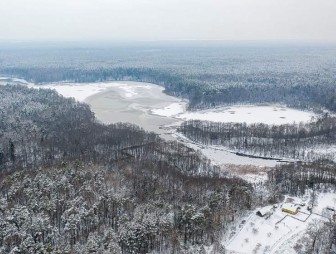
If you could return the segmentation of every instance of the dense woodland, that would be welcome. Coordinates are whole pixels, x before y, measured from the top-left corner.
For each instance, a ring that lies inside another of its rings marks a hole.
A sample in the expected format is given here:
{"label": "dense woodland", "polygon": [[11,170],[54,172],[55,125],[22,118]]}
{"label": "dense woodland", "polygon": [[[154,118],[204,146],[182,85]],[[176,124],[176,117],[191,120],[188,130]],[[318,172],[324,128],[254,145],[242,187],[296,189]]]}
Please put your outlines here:
{"label": "dense woodland", "polygon": [[190,139],[205,145],[217,145],[226,147],[239,153],[268,158],[285,158],[305,161],[326,160],[335,160],[335,154],[333,150],[328,151],[328,147],[336,144],[336,118],[327,115],[308,123],[304,123],[280,125],[270,125],[259,123],[255,124],[237,123],[226,123],[190,120],[183,122],[178,130],[184,135]]}
{"label": "dense woodland", "polygon": [[[222,176],[220,169],[199,153],[177,142],[165,142],[156,135],[126,123],[103,125],[97,122],[88,105],[64,98],[53,91],[28,89],[26,86],[0,86],[0,253],[205,253],[204,246],[213,244],[215,253],[224,253],[221,243],[222,235],[246,212],[254,207],[278,202],[284,194],[303,195],[308,191],[336,190],[334,151],[318,153],[317,148],[322,150],[335,143],[336,119],[327,115],[307,124],[271,126],[260,124],[253,125],[188,121],[178,129],[188,138],[206,145],[221,145],[236,151],[262,157],[282,157],[315,162],[283,164],[268,172],[268,181],[260,188],[268,191],[257,194],[256,187],[239,178]],[[191,110],[238,103],[281,103],[294,107],[318,111],[325,109],[336,112],[336,51],[332,46],[258,45],[172,45],[153,44],[136,46],[54,46],[2,47],[0,51],[0,76],[20,77],[36,83],[63,81],[86,82],[113,80],[130,80],[150,82],[164,86],[167,93],[189,99]],[[321,227],[311,226],[297,253],[328,253],[336,243],[336,228],[334,223],[327,223]]]}
{"label": "dense woodland", "polygon": [[203,252],[203,245],[214,244],[220,252],[220,237],[228,225],[248,209],[254,206],[256,201],[252,199],[254,191],[251,185],[240,179],[221,177],[217,168],[211,165],[209,161],[198,153],[176,142],[167,143],[161,140],[153,133],[147,133],[137,127],[126,124],[102,125],[96,122],[93,114],[87,105],[79,103],[72,99],[66,99],[49,90],[34,90],[24,86],[0,86],[1,120],[0,146],[1,162],[0,187],[0,253],[147,253],[151,252],[190,253]]}
{"label": "dense woodland", "polygon": [[226,104],[243,103],[282,103],[295,107],[319,110],[323,107],[333,111],[336,110],[336,52],[334,47],[325,45],[308,45],[304,47],[295,45],[251,45],[247,44],[235,45],[230,45],[218,43],[206,44],[198,43],[194,44],[181,42],[180,44],[166,45],[162,43],[156,43],[137,46],[127,45],[70,45],[66,47],[51,45],[47,46],[15,47],[17,48],[5,47],[0,51],[0,74],[25,78],[30,81],[39,82],[71,81],[78,82],[89,82],[111,80],[130,80],[150,82],[163,85],[168,93],[189,99],[191,109],[203,108]]}
{"label": "dense woodland", "polygon": [[277,189],[274,193],[281,194],[290,194],[296,196],[300,196],[305,194],[307,190],[322,190],[330,188],[333,190],[336,190],[336,173],[335,164],[330,162],[316,162],[312,163],[302,163],[280,164],[276,169],[269,172],[269,184]]}

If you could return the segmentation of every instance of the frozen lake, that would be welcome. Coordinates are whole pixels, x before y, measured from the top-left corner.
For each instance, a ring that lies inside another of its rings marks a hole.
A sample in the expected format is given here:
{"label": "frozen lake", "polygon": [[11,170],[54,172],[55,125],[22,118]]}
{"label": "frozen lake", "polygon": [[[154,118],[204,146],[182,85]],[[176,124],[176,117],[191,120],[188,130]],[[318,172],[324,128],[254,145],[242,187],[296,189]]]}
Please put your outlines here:
{"label": "frozen lake", "polygon": [[304,122],[311,120],[314,115],[313,113],[273,105],[265,106],[239,106],[225,107],[192,112],[186,110],[187,104],[185,100],[168,95],[163,92],[165,88],[154,84],[138,82],[124,81],[118,82],[88,83],[81,84],[73,83],[57,83],[40,85],[28,84],[28,86],[36,88],[47,88],[56,90],[59,93],[66,97],[72,97],[79,101],[88,103],[95,114],[98,120],[106,124],[120,122],[128,122],[138,125],[148,131],[153,131],[168,140],[178,140],[191,147],[200,150],[217,165],[231,164],[261,166],[271,167],[275,166],[278,162],[274,160],[266,160],[239,156],[223,148],[213,147],[206,147],[200,144],[196,144],[176,133],[175,127],[179,125],[182,121],[191,119],[227,122],[240,122],[255,123],[260,122],[268,124],[283,124],[303,121]]}
{"label": "frozen lake", "polygon": [[180,113],[184,112],[187,102],[175,97],[167,95],[163,93],[164,87],[148,83],[136,82],[121,82],[85,83],[84,84],[70,83],[47,84],[38,86],[32,85],[35,87],[53,89],[59,93],[66,97],[72,97],[79,101],[88,103],[95,114],[97,119],[105,124],[121,122],[127,122],[138,125],[148,131],[152,131],[158,134],[164,138],[170,140],[175,139],[170,135],[160,127],[174,123],[178,120],[172,117],[152,114],[152,110],[168,107],[173,104],[178,106],[180,112],[174,111]]}

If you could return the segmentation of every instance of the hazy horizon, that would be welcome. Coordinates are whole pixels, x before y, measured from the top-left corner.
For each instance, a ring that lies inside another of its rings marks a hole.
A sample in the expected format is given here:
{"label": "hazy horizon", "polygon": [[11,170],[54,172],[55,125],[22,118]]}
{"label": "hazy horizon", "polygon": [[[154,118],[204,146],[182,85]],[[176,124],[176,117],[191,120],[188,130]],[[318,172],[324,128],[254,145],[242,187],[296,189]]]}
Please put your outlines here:
{"label": "hazy horizon", "polygon": [[253,0],[228,0],[224,1],[216,0],[158,0],[154,1],[146,0],[98,0],[94,1],[88,0],[2,0],[0,4],[1,13],[0,18],[0,41],[91,41],[95,42],[100,41],[198,41],[319,41],[336,42],[336,35],[334,31],[336,27],[336,1],[332,0],[319,1],[315,0]]}
{"label": "hazy horizon", "polygon": [[0,40],[0,47],[3,49],[13,49],[44,48],[48,49],[57,48],[122,48],[196,48],[306,48],[336,48],[336,40],[289,40],[159,40],[155,41],[145,40]]}

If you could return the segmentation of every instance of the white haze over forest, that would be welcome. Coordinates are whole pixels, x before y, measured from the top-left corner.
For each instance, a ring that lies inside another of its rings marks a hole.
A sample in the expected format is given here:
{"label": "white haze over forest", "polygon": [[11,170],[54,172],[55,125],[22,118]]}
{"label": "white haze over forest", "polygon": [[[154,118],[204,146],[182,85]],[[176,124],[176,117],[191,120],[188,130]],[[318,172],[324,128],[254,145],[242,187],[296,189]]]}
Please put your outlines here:
{"label": "white haze over forest", "polygon": [[334,41],[336,37],[334,31],[336,24],[336,1],[332,0],[240,0],[206,0],[113,0],[1,0],[0,5],[1,14],[0,19],[0,40],[87,40],[91,41],[108,40],[321,40]]}

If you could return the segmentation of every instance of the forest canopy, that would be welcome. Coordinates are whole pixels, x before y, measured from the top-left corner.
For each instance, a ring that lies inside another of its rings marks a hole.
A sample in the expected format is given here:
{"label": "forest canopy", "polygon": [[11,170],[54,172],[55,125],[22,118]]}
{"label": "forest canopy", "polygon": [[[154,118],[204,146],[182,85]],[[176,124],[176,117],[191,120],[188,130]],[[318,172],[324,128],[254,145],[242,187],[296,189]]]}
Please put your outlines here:
{"label": "forest canopy", "polygon": [[298,108],[319,110],[323,108],[336,111],[336,60],[336,51],[332,46],[322,45],[309,45],[305,47],[284,44],[256,45],[244,44],[235,46],[217,44],[205,46],[201,44],[175,44],[171,46],[163,43],[149,43],[139,46],[83,46],[63,48],[55,46],[35,48],[34,46],[18,48],[5,48],[0,51],[0,73],[23,78],[37,83],[62,81],[85,82],[112,80],[129,80],[150,82],[163,85],[167,93],[189,99],[191,108],[196,109],[236,103],[281,103]]}
{"label": "forest canopy", "polygon": [[68,252],[85,253],[147,253],[153,251],[159,252],[163,250],[175,253],[187,253],[189,245],[199,249],[205,244],[216,244],[220,249],[220,235],[228,224],[237,216],[253,206],[252,196],[254,191],[251,185],[241,179],[223,177],[215,166],[201,154],[176,142],[165,142],[152,133],[148,133],[138,127],[128,124],[103,125],[97,122],[88,105],[64,98],[54,91],[32,89],[22,86],[0,86],[1,123],[0,142],[0,253],[64,253]]}

